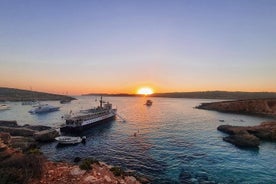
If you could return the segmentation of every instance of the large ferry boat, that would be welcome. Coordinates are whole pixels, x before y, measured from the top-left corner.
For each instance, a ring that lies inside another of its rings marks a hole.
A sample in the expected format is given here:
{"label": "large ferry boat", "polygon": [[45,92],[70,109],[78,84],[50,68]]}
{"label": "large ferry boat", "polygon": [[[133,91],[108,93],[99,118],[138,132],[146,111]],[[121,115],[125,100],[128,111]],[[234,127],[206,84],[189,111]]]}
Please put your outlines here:
{"label": "large ferry boat", "polygon": [[100,105],[96,108],[87,110],[87,114],[83,115],[80,115],[72,117],[66,119],[65,125],[60,128],[61,133],[62,132],[69,133],[80,132],[97,124],[100,124],[115,119],[117,109],[112,109],[112,104],[108,102],[104,102],[101,97],[100,101]]}

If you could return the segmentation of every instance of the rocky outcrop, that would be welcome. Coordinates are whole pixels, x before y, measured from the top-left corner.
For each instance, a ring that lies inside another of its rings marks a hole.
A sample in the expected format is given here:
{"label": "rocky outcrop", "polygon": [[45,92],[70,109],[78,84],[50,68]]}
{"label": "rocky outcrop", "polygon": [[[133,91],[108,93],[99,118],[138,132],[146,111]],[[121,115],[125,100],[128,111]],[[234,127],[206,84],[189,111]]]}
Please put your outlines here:
{"label": "rocky outcrop", "polygon": [[25,151],[31,148],[37,147],[39,141],[40,142],[45,142],[54,141],[54,138],[58,136],[59,132],[55,129],[51,129],[51,127],[38,125],[39,126],[33,126],[29,125],[19,126],[16,121],[0,121],[0,137],[4,143],[9,145],[14,148],[18,148],[23,151]]}
{"label": "rocky outcrop", "polygon": [[67,163],[61,162],[57,163],[46,161],[43,167],[43,173],[41,179],[33,179],[28,182],[34,184],[48,183],[55,184],[59,184],[63,183],[65,184],[69,183],[82,184],[112,184],[116,183],[125,184],[141,184],[135,177],[131,176],[115,176],[105,164],[91,164],[91,170],[81,170],[78,165],[74,165]]}
{"label": "rocky outcrop", "polygon": [[8,127],[0,126],[0,132],[6,132],[11,134],[9,135],[16,136],[34,136],[32,135],[36,132],[35,131],[30,129],[18,127]]}
{"label": "rocky outcrop", "polygon": [[276,123],[275,121],[273,122],[264,122],[257,126],[238,126],[224,125],[220,125],[217,129],[225,133],[230,134],[230,136],[226,137],[223,138],[224,141],[229,142],[239,147],[258,147],[260,144],[260,140],[276,141]]}
{"label": "rocky outcrop", "polygon": [[11,127],[17,127],[18,126],[17,121],[10,121],[4,120],[0,120],[0,126]]}
{"label": "rocky outcrop", "polygon": [[223,140],[227,142],[231,143],[237,146],[238,147],[258,147],[260,144],[260,139],[255,136],[248,133],[242,133],[244,134],[239,134],[231,135],[227,137],[224,137]]}
{"label": "rocky outcrop", "polygon": [[51,130],[50,129],[52,128],[48,126],[38,125],[30,125],[26,124],[22,126],[22,127],[37,131]]}
{"label": "rocky outcrop", "polygon": [[231,101],[227,101],[208,103],[202,103],[201,105],[197,106],[198,109],[213,110],[223,112],[239,113],[250,114],[254,114],[265,115],[276,116],[276,99],[255,99],[253,100],[243,100]]}
{"label": "rocky outcrop", "polygon": [[55,139],[55,137],[59,136],[59,134],[55,129],[51,129],[49,130],[45,130],[38,132],[34,133],[34,138],[36,141],[45,142],[54,141]]}
{"label": "rocky outcrop", "polygon": [[29,150],[31,148],[36,148],[37,146],[37,142],[31,137],[16,136],[12,136],[9,142],[9,145],[13,148],[20,148],[20,150],[25,151]]}
{"label": "rocky outcrop", "polygon": [[[0,133],[0,183],[23,183],[40,184],[44,183],[59,184],[87,184],[91,183],[96,184],[112,184],[116,183],[125,184],[140,184],[141,182],[132,175],[126,174],[122,174],[118,175],[112,171],[111,167],[113,167],[101,162],[95,162],[90,164],[91,169],[85,170],[81,170],[79,165],[61,162],[55,162],[49,161],[36,149],[32,149],[26,152],[11,148],[11,144],[12,145],[19,142],[24,139],[31,139],[33,138],[19,137],[8,137],[6,133]],[[5,141],[10,144],[5,144],[1,138],[9,139]],[[145,183],[149,183],[149,180],[141,179]],[[28,140],[25,140],[21,143],[25,144]]]}

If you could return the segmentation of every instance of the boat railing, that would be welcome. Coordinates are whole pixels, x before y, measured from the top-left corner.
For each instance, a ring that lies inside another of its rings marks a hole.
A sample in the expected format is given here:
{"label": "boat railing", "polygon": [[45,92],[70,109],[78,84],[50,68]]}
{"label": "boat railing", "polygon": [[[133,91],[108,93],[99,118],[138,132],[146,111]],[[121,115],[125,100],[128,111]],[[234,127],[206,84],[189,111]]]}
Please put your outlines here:
{"label": "boat railing", "polygon": [[83,120],[84,121],[85,121],[89,119],[93,119],[99,117],[101,117],[103,115],[107,115],[111,112],[107,111],[105,111],[100,113],[87,115],[82,116],[74,117],[66,120],[66,125],[73,126],[80,126]]}

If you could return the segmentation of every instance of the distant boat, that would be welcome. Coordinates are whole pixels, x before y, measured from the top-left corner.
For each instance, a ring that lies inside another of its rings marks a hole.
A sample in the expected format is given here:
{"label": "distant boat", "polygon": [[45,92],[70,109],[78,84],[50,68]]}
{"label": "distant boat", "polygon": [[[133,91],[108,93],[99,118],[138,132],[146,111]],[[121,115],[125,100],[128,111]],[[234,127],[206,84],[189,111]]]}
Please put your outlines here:
{"label": "distant boat", "polygon": [[56,107],[46,104],[39,104],[37,107],[29,111],[29,113],[36,114],[47,113],[51,112],[58,111],[60,107]]}
{"label": "distant boat", "polygon": [[147,100],[145,104],[145,105],[150,106],[151,106],[153,102],[151,100]]}
{"label": "distant boat", "polygon": [[3,111],[11,109],[10,108],[8,105],[4,104],[0,104],[0,111]]}
{"label": "distant boat", "polygon": [[71,117],[67,119],[66,120],[65,125],[60,128],[61,133],[62,132],[70,132],[68,133],[76,132],[80,132],[97,124],[101,124],[108,121],[115,119],[117,113],[116,112],[117,109],[112,109],[112,104],[108,102],[104,102],[101,96],[100,104],[97,108],[85,110],[81,112],[86,114],[82,115],[79,115]]}
{"label": "distant boat", "polygon": [[82,142],[83,142],[87,139],[86,138],[85,136],[81,138],[82,137],[67,136],[58,136],[60,137],[56,137],[55,140],[58,141],[59,144],[76,144]]}

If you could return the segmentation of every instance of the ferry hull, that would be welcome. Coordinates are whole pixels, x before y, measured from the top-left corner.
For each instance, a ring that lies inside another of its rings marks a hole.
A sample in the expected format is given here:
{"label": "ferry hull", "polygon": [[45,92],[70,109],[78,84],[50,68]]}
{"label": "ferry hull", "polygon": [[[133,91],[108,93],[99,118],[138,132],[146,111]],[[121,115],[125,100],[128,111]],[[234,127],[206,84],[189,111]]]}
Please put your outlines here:
{"label": "ferry hull", "polygon": [[67,126],[62,127],[60,128],[60,132],[69,133],[76,133],[81,132],[87,130],[87,129],[97,125],[105,123],[111,121],[115,119],[116,115],[115,115],[113,116],[112,116],[108,118],[95,122],[88,124],[80,126],[73,127]]}

